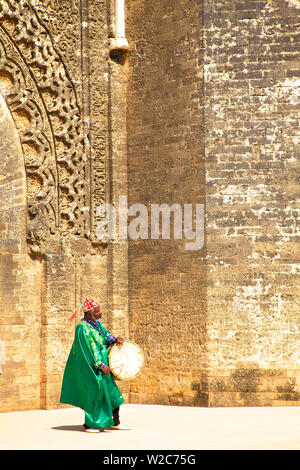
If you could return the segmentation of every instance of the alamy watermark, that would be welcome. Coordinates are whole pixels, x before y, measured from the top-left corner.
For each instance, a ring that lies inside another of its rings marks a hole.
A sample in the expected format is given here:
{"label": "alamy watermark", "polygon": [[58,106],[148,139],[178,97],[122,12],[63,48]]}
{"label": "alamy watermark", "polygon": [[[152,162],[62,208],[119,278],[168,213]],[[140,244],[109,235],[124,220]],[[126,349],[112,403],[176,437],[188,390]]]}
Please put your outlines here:
{"label": "alamy watermark", "polygon": [[[146,205],[137,203],[128,207],[127,196],[119,196],[119,202],[117,210],[113,204],[103,204],[97,207],[96,214],[99,218],[96,230],[96,235],[99,240],[104,241],[129,238],[133,240],[142,239],[171,239],[171,214],[173,214],[173,235],[174,239],[179,240],[185,239],[185,250],[198,250],[202,248],[204,244],[204,204],[187,204],[181,205],[176,203],[171,205],[165,204],[150,204],[150,216]],[[129,221],[127,217],[135,217]]]}

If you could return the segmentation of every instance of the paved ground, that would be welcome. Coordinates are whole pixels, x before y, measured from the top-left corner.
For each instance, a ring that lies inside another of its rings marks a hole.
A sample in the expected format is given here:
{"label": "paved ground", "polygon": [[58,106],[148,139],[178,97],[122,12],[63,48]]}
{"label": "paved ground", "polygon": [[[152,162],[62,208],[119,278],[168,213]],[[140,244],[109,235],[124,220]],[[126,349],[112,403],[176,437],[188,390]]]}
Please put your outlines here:
{"label": "paved ground", "polygon": [[181,450],[300,450],[300,407],[214,408],[197,408],[126,404],[121,407],[121,421],[132,426],[130,431],[107,430],[101,433],[91,434],[82,432],[83,412],[77,408],[71,408],[47,411],[41,410],[6,413],[0,413],[0,450],[148,450],[152,449]]}

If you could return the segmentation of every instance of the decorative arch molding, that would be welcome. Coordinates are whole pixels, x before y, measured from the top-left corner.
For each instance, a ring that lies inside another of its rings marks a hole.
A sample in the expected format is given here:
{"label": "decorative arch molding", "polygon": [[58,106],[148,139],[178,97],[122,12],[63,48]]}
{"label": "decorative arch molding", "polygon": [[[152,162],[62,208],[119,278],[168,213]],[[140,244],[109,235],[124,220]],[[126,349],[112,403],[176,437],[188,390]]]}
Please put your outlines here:
{"label": "decorative arch molding", "polygon": [[90,239],[89,204],[88,181],[89,177],[82,121],[75,88],[68,75],[62,59],[53,46],[51,35],[40,21],[29,1],[21,0],[17,1],[0,0],[0,87],[19,133],[25,162],[27,189],[27,240],[32,254],[42,254],[48,251],[59,250],[61,237],[69,236]]}

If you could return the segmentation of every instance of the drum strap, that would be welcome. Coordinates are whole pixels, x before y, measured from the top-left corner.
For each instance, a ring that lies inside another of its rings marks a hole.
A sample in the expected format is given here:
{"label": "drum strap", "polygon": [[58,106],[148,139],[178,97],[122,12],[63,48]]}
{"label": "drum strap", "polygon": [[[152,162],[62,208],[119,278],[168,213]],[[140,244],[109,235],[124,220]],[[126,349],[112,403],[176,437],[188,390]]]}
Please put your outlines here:
{"label": "drum strap", "polygon": [[83,318],[82,320],[94,328],[102,335],[104,335],[104,334],[100,328],[97,324],[97,323],[90,320],[86,318]]}
{"label": "drum strap", "polygon": [[113,335],[111,335],[108,337],[105,336],[103,331],[100,328],[97,323],[84,317],[82,320],[97,330],[105,339],[107,345],[110,346],[116,341],[116,337]]}

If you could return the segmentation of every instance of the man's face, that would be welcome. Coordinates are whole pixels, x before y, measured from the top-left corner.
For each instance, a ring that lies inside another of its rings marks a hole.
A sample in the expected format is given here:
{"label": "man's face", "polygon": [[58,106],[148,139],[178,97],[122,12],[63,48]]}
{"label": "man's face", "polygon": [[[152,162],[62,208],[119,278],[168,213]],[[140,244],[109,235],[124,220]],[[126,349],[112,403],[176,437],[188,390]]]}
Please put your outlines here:
{"label": "man's face", "polygon": [[101,318],[102,314],[102,312],[100,310],[100,306],[99,306],[95,308],[92,313],[94,317],[95,320],[99,320]]}

